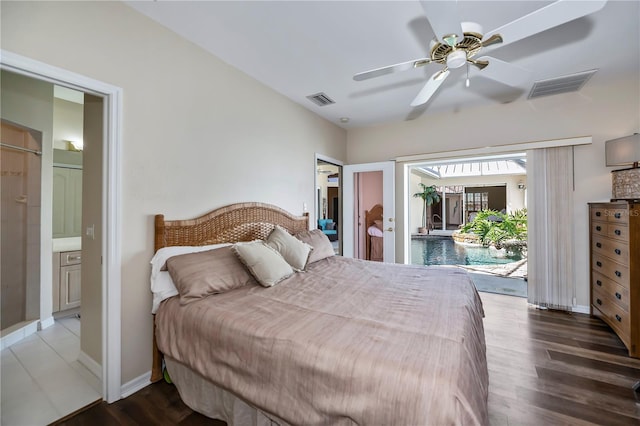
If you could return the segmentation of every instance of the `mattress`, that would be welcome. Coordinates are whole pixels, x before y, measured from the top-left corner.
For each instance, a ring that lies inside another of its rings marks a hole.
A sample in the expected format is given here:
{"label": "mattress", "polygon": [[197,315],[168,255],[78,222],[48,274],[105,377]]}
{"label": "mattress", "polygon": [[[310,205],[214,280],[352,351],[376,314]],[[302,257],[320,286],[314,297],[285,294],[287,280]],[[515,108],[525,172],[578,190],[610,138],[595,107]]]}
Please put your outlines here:
{"label": "mattress", "polygon": [[334,256],[311,264],[306,272],[298,273],[271,288],[249,285],[182,305],[178,296],[165,300],[156,313],[156,338],[159,349],[167,356],[257,409],[291,424],[487,424],[488,381],[481,301],[471,281],[464,271],[453,268],[383,264]]}

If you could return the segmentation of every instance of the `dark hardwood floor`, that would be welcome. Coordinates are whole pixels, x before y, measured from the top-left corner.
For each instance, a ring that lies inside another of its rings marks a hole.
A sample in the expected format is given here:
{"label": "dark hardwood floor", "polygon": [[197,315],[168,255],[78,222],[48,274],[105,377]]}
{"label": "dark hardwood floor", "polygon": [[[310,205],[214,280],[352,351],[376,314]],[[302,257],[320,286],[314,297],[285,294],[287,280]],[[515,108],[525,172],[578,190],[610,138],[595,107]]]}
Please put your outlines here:
{"label": "dark hardwood floor", "polygon": [[[622,343],[606,324],[585,314],[572,314],[528,308],[525,299],[481,292],[486,316],[484,320],[490,381],[489,407],[491,425],[640,425],[640,406],[631,387],[640,377],[640,360],[629,358]],[[192,411],[183,404],[174,386],[161,382],[152,385],[123,400],[110,405],[103,402],[56,424],[67,425],[224,425],[224,422],[209,419]]]}

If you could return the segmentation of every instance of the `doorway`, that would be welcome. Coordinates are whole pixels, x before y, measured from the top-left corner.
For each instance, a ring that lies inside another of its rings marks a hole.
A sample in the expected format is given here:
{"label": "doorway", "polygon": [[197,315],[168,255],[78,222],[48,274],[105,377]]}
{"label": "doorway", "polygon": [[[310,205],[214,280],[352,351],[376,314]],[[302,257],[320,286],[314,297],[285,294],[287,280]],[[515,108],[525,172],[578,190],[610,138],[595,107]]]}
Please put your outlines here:
{"label": "doorway", "polygon": [[[512,153],[487,156],[439,160],[410,165],[408,193],[406,197],[409,203],[409,237],[410,263],[421,265],[453,265],[468,270],[479,291],[527,297],[527,255],[526,186],[527,170],[526,153]],[[429,187],[438,195],[428,207],[420,196],[425,187]]]}
{"label": "doorway", "polygon": [[[120,315],[121,297],[121,230],[120,225],[122,221],[120,188],[121,172],[121,157],[120,152],[122,128],[122,89],[106,83],[9,52],[2,51],[0,66],[4,70],[32,78],[37,83],[48,82],[75,89],[101,98],[103,103],[100,114],[103,125],[101,136],[103,143],[101,150],[105,167],[99,177],[101,184],[103,204],[101,221],[95,225],[100,227],[103,237],[100,249],[101,256],[100,279],[98,283],[102,297],[99,303],[101,309],[98,335],[101,342],[101,360],[102,396],[109,403],[121,399],[123,392],[121,385],[121,319]],[[44,329],[52,324],[51,313],[47,314],[44,307],[51,305],[51,292],[41,292],[41,299],[47,303],[41,304],[40,324]],[[48,271],[51,267],[51,258],[41,256],[41,268]],[[43,238],[43,251],[51,252],[51,241]],[[3,90],[2,101],[6,99],[7,93]]]}
{"label": "doorway", "polygon": [[[3,102],[2,113],[23,125],[35,125],[47,138],[40,146],[38,159],[44,166],[27,170],[32,184],[22,196],[29,211],[26,216],[30,220],[45,218],[43,226],[32,227],[33,235],[23,235],[27,254],[37,250],[37,259],[28,262],[28,275],[37,276],[35,290],[28,292],[27,297],[38,309],[31,309],[28,319],[34,320],[37,326],[29,333],[13,334],[3,341],[3,369],[10,368],[15,374],[3,378],[3,421],[21,423],[32,421],[49,423],[86,405],[102,398],[102,313],[100,307],[102,303],[101,290],[91,296],[92,280],[81,276],[97,276],[97,288],[102,289],[101,252],[92,254],[82,250],[82,210],[93,206],[98,211],[87,216],[93,221],[102,223],[102,167],[90,167],[88,173],[83,174],[83,131],[97,131],[97,135],[84,138],[93,146],[89,158],[97,156],[99,166],[102,161],[102,140],[103,114],[102,99],[98,110],[85,113],[84,93],[64,88],[65,97],[59,94],[58,87],[53,84],[2,70]],[[25,404],[6,403],[16,398],[33,403],[33,410],[24,410]],[[20,244],[3,231],[2,244]],[[28,396],[16,395],[14,390],[32,386]],[[97,198],[83,201],[82,187]],[[97,174],[97,185],[86,179],[92,173]],[[96,256],[98,260],[97,272],[91,264]],[[39,114],[25,113],[39,108]],[[53,189],[39,192],[50,184]],[[37,106],[32,103],[34,94],[37,99]],[[3,121],[3,142],[6,127]],[[15,262],[9,269],[17,270]],[[86,301],[85,305],[80,304],[83,296]],[[20,377],[29,378],[26,384]],[[32,362],[35,355],[40,361]],[[6,168],[3,162],[3,177]]]}
{"label": "doorway", "polygon": [[[395,161],[347,165],[343,167],[344,182],[343,191],[344,255],[348,257],[355,257],[357,252],[366,257],[367,249],[366,243],[368,238],[367,229],[376,225],[375,220],[379,220],[379,228],[382,240],[382,250],[381,257],[383,262],[395,263],[395,231],[396,227],[395,216]],[[363,200],[361,192],[364,187],[363,182],[370,177],[372,182],[378,182],[373,184],[375,194],[379,194],[379,174],[366,174],[373,172],[381,173],[382,202],[367,209],[371,203]],[[360,250],[359,246],[363,235],[365,239],[364,250]],[[366,215],[366,211],[376,211],[375,217]],[[381,212],[373,208],[376,206],[381,207]],[[371,219],[369,224],[367,218]]]}
{"label": "doorway", "polygon": [[354,222],[355,226],[354,233],[354,258],[366,260],[382,261],[383,259],[383,206],[383,175],[382,171],[370,171],[354,173],[354,179],[356,198],[355,196]]}
{"label": "doorway", "polygon": [[331,243],[336,254],[342,255],[342,205],[341,201],[342,187],[341,183],[342,179],[342,165],[336,161],[316,155],[316,173],[315,177],[316,189],[316,206],[315,210],[316,218],[316,227],[322,231],[328,238]]}

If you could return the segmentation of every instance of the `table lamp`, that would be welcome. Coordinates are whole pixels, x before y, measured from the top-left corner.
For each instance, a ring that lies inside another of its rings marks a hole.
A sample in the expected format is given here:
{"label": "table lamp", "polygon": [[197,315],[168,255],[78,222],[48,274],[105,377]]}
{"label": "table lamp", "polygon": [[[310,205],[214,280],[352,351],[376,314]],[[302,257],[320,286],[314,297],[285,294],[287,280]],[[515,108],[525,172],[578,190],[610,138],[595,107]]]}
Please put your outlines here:
{"label": "table lamp", "polygon": [[612,199],[625,199],[640,200],[640,168],[638,163],[640,160],[640,133],[635,133],[632,135],[611,140],[605,142],[606,162],[606,166],[632,166],[629,168],[616,170],[612,171]]}

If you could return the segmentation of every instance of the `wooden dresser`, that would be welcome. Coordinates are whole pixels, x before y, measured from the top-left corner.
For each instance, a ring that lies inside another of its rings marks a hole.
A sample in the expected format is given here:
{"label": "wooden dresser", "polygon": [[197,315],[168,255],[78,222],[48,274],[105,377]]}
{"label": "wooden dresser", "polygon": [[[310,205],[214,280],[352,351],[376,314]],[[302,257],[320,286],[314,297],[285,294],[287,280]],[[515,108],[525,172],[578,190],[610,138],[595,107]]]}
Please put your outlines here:
{"label": "wooden dresser", "polygon": [[590,306],[591,314],[600,318],[612,327],[628,349],[630,356],[640,358],[640,202],[617,201],[608,203],[589,203],[590,213],[590,226],[591,302]]}

